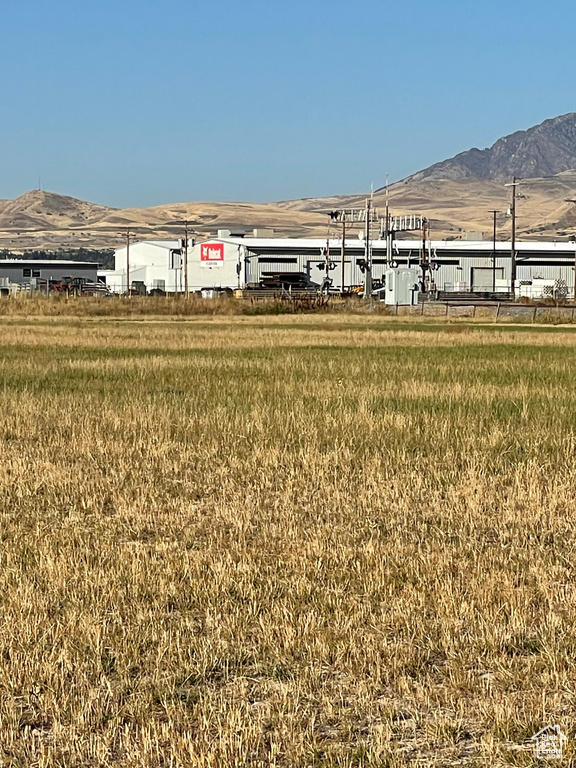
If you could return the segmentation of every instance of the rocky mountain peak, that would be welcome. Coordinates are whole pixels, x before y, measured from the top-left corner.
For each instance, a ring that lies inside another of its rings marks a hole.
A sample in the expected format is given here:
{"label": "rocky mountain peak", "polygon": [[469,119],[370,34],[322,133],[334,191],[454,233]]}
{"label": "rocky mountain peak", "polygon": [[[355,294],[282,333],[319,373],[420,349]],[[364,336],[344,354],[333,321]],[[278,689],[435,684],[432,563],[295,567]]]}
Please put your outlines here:
{"label": "rocky mountain peak", "polygon": [[570,113],[549,119],[525,131],[518,131],[496,141],[490,148],[482,149],[473,148],[412,175],[407,180],[420,181],[429,178],[459,180],[470,178],[497,181],[509,180],[513,175],[522,178],[532,178],[550,176],[576,168],[576,113]]}

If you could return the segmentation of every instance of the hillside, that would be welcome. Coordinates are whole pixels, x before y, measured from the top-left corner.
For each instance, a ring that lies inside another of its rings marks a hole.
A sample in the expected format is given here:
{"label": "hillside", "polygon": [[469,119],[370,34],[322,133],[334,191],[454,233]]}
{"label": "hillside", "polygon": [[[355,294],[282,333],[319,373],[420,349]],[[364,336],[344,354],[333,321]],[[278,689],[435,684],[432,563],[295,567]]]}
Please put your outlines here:
{"label": "hillside", "polygon": [[[574,233],[576,225],[576,207],[565,200],[576,199],[576,113],[570,113],[546,121],[525,131],[519,131],[498,140],[492,147],[482,150],[474,148],[431,166],[391,185],[389,190],[391,211],[395,214],[418,213],[429,217],[432,227],[432,235],[438,237],[463,237],[466,231],[482,231],[488,234],[492,231],[492,210],[499,209],[498,230],[500,237],[509,236],[511,222],[505,215],[510,203],[510,189],[505,186],[515,176],[521,179],[518,189],[517,212],[518,236],[530,238],[564,238]],[[282,204],[295,211],[328,210],[335,208],[362,205],[362,196],[292,201]],[[382,209],[385,204],[385,188],[379,188],[374,195],[374,203]]]}
{"label": "hillside", "polygon": [[[567,201],[576,197],[576,112],[544,121],[538,126],[503,137],[488,149],[471,149],[434,165],[391,185],[389,191],[391,211],[395,214],[417,213],[429,217],[433,238],[460,238],[468,231],[482,231],[489,237],[492,230],[492,209],[499,209],[498,237],[509,237],[510,221],[505,215],[510,199],[510,189],[504,186],[515,175],[522,180],[518,188],[517,229],[519,237],[549,239],[566,238],[576,232],[576,205]],[[195,202],[174,203],[147,208],[116,209],[49,192],[33,190],[15,199],[0,201],[0,247],[19,252],[34,248],[110,248],[122,244],[127,228],[139,239],[180,237],[183,229],[181,222],[186,219],[196,237],[209,237],[218,230],[240,226],[250,233],[253,228],[267,228],[279,236],[326,236],[329,211],[339,208],[363,206],[366,195],[329,196],[263,204]],[[374,195],[374,203],[383,213],[386,191],[381,187]]]}
{"label": "hillside", "polygon": [[[498,210],[498,238],[504,239],[510,236],[511,220],[506,214],[510,202],[511,190],[502,183],[476,179],[458,180],[430,178],[418,180],[410,179],[391,185],[389,191],[390,211],[396,215],[415,213],[428,217],[431,225],[431,234],[434,239],[452,239],[464,237],[467,231],[479,231],[491,238],[493,222],[492,210]],[[566,202],[566,199],[576,199],[576,171],[560,174],[552,178],[541,178],[523,181],[518,187],[517,202],[517,236],[527,239],[547,239],[566,238],[576,232],[576,205]],[[297,213],[303,210],[328,211],[332,209],[364,205],[365,196],[323,198],[312,200],[287,201],[281,205]],[[374,195],[373,203],[383,214],[385,207],[385,191],[379,189]]]}
{"label": "hillside", "polygon": [[93,224],[113,209],[103,206],[79,200],[75,198],[40,190],[32,190],[13,200],[0,200],[0,229],[10,228],[14,229],[75,227],[87,224]]}
{"label": "hillside", "polygon": [[549,119],[525,131],[518,131],[496,141],[492,147],[484,149],[473,148],[454,157],[435,164],[409,177],[407,181],[420,181],[427,178],[438,178],[455,180],[476,179],[498,181],[509,180],[514,176],[522,178],[533,178],[549,176],[576,169],[576,113],[570,113],[565,115]]}
{"label": "hillside", "polygon": [[0,247],[16,252],[36,248],[105,248],[118,246],[122,243],[128,228],[136,238],[172,238],[181,236],[183,228],[181,222],[187,219],[191,231],[199,237],[206,237],[220,229],[241,226],[248,232],[255,228],[273,229],[281,236],[305,236],[325,232],[325,215],[303,210],[297,214],[276,204],[225,203],[196,202],[171,204],[146,208],[116,209],[45,191],[33,190],[13,200],[0,200]]}

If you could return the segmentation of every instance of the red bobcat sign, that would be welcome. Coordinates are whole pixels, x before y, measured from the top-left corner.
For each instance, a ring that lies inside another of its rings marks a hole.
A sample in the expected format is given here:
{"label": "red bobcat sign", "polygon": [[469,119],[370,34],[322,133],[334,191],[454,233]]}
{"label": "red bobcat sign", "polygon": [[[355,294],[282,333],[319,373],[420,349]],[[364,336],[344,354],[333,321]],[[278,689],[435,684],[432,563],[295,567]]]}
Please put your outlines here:
{"label": "red bobcat sign", "polygon": [[201,245],[201,262],[215,261],[219,262],[224,260],[224,243],[205,243]]}

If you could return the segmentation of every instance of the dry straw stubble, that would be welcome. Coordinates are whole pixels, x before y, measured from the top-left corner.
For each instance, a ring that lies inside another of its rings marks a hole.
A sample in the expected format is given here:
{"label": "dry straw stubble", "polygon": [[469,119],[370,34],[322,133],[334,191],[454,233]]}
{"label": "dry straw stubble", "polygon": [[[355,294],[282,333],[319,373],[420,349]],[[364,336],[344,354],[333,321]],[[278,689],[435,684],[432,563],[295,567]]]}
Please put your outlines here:
{"label": "dry straw stubble", "polygon": [[448,335],[442,327],[329,317],[167,322],[68,320],[3,321],[0,384],[0,692],[0,741],[4,765],[293,766],[531,764],[523,744],[541,725],[557,721],[570,736],[574,706],[574,458],[576,336],[571,331],[470,328]]}

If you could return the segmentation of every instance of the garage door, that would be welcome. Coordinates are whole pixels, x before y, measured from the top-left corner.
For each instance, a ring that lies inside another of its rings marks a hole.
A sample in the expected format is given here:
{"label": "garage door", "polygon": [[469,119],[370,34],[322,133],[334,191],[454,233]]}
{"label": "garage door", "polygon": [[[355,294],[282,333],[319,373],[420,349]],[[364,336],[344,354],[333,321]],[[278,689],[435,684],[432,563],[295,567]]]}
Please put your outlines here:
{"label": "garage door", "polygon": [[[493,288],[494,271],[492,267],[472,267],[472,290],[476,292],[491,292]],[[504,275],[504,267],[496,267],[495,272],[495,276],[496,280],[503,279]]]}

